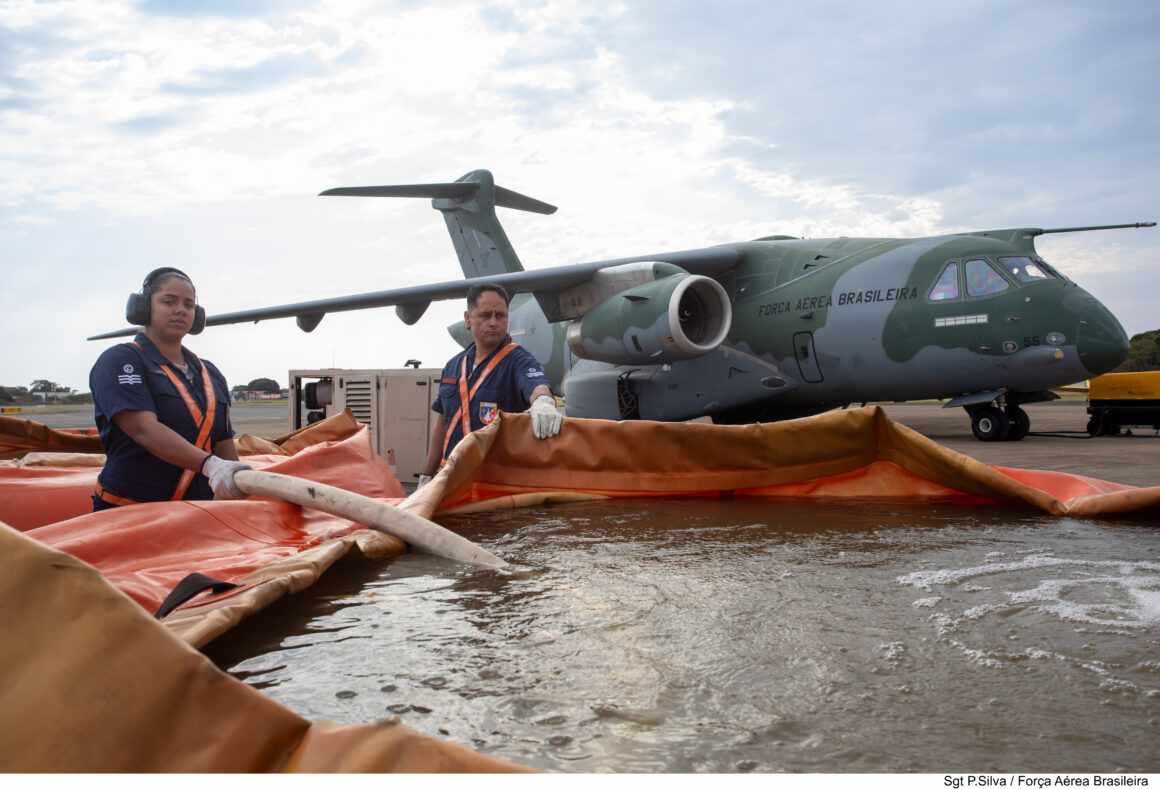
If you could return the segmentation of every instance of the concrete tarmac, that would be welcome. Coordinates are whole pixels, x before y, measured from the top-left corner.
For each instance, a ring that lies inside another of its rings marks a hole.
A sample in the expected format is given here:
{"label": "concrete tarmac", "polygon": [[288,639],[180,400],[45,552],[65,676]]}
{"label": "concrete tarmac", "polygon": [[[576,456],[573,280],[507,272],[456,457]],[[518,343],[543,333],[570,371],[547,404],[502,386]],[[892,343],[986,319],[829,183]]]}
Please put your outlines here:
{"label": "concrete tarmac", "polygon": [[[233,404],[230,409],[231,419],[236,433],[241,434],[247,433],[264,438],[274,438],[290,432],[287,403],[283,402],[264,403],[260,402],[242,402]],[[52,428],[81,428],[94,426],[92,405],[51,406],[24,406],[21,412],[7,415],[17,418],[22,418],[38,422]]]}
{"label": "concrete tarmac", "polygon": [[[914,429],[940,443],[988,464],[1061,471],[1139,486],[1160,486],[1160,440],[1151,429],[1135,428],[1132,436],[1089,438],[1086,433],[1087,415],[1084,401],[1066,400],[1026,406],[1031,422],[1031,435],[1018,442],[982,443],[973,437],[968,416],[961,408],[945,409],[936,404],[891,404],[883,406],[891,418]],[[289,432],[287,406],[283,403],[237,403],[230,409],[235,432],[273,438]],[[34,407],[19,416],[36,420],[53,427],[92,427],[92,406],[78,406],[66,410],[56,409],[47,414]]]}

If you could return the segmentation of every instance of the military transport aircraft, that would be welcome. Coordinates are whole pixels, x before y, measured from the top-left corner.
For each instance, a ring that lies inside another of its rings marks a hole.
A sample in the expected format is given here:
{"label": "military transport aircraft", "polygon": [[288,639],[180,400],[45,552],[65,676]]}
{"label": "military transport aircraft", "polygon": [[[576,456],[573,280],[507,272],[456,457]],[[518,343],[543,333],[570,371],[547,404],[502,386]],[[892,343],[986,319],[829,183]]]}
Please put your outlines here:
{"label": "military transport aircraft", "polygon": [[[980,441],[1019,440],[1029,432],[1030,420],[1021,405],[1057,397],[1048,390],[1108,372],[1127,358],[1128,340],[1119,322],[1101,303],[1037,255],[1033,239],[1042,234],[1156,225],[1148,223],[1048,229],[1026,228],[982,231],[913,239],[859,238],[804,239],[779,235],[703,248],[525,271],[494,212],[497,206],[550,215],[557,208],[496,185],[490,172],[477,169],[453,183],[337,188],[322,195],[428,197],[447,225],[466,279],[209,316],[207,326],[294,317],[302,330],[311,332],[327,313],[392,305],[408,326],[418,321],[433,300],[460,299],[474,282],[498,282],[515,295],[510,306],[510,334],[543,363],[555,390],[564,394],[568,416],[616,419],[683,420],[708,415],[716,422],[731,424],[804,416],[857,402],[948,398],[947,407],[965,407]],[[448,329],[462,346],[471,340],[461,324]],[[90,338],[100,339],[133,333],[124,329]]]}

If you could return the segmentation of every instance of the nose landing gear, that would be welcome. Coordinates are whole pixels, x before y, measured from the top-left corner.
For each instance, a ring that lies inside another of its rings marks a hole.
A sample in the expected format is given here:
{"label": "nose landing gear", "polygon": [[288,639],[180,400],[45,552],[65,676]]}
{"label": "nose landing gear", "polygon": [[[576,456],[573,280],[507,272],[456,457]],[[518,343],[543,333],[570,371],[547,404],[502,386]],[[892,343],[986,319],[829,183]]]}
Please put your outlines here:
{"label": "nose landing gear", "polygon": [[966,409],[971,419],[972,432],[977,439],[985,442],[1022,440],[1030,431],[1030,418],[1024,410],[1017,405],[1009,405],[1002,409],[993,404],[973,406]]}

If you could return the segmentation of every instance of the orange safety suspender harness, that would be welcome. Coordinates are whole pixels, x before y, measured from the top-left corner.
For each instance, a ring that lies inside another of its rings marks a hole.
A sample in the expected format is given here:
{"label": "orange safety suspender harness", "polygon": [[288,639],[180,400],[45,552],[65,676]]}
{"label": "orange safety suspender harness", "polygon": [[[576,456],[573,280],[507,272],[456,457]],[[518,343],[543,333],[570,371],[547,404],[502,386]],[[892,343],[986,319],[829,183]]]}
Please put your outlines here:
{"label": "orange safety suspender harness", "polygon": [[460,405],[448,422],[446,428],[441,457],[445,458],[456,421],[461,421],[462,433],[461,440],[467,436],[472,430],[470,423],[470,404],[481,386],[498,364],[519,346],[514,342],[510,342],[497,352],[481,371],[478,379],[469,392],[467,384],[468,379],[467,370],[467,354],[463,356],[461,364],[461,372],[458,383]]}
{"label": "orange safety suspender harness", "polygon": [[[206,365],[198,360],[201,367],[202,381],[206,402],[206,409],[204,414],[189,390],[181,380],[168,366],[163,365],[159,368],[169,379],[180,395],[199,430],[194,445],[200,449],[212,454],[210,436],[216,412],[216,393]],[[188,490],[197,472],[185,468],[169,500],[174,501],[181,500]],[[98,484],[95,495],[105,502],[119,506],[141,503],[135,500],[113,494],[105,490]],[[141,346],[134,341],[129,343],[143,353]]]}

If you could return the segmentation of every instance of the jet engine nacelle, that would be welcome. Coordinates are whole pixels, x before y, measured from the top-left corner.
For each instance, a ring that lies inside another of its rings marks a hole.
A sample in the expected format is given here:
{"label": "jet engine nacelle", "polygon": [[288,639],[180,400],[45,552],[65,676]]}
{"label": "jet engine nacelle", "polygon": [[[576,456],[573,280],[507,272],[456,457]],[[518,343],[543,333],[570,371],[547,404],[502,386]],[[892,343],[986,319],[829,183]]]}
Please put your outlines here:
{"label": "jet engine nacelle", "polygon": [[615,364],[655,365],[694,358],[714,350],[725,340],[731,327],[732,307],[728,295],[718,282],[710,278],[681,272],[618,292],[597,305],[568,326],[567,337],[572,353],[578,357]]}

